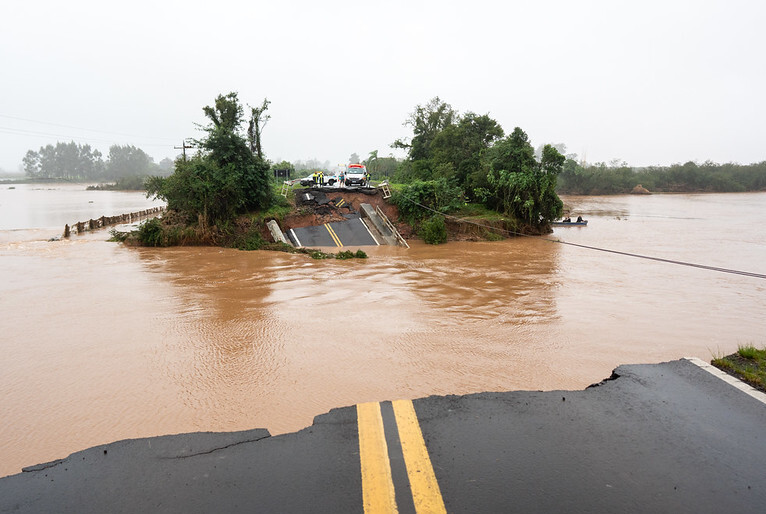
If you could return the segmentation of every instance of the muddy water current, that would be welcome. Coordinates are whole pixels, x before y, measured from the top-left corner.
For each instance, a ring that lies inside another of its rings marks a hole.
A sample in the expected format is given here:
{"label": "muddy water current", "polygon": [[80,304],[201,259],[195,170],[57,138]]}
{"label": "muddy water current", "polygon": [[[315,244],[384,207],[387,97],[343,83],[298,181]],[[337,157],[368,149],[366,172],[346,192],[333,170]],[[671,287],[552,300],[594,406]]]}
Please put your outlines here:
{"label": "muddy water current", "polygon": [[[674,195],[564,198],[574,214],[591,220],[588,228],[560,227],[547,237],[430,246],[414,242],[411,248],[366,248],[369,260],[315,261],[301,255],[208,248],[135,249],[108,242],[103,231],[59,241],[48,241],[50,230],[26,222],[0,230],[0,476],[19,472],[21,467],[62,457],[86,447],[127,438],[195,431],[224,431],[263,427],[275,434],[302,429],[327,410],[366,401],[516,389],[580,389],[608,377],[618,364],[656,362],[694,355],[704,359],[734,351],[740,343],[766,344],[766,280],[669,264],[559,244],[556,240],[708,265],[766,274],[766,230],[759,220],[766,211],[766,193],[727,195]],[[135,204],[147,201],[136,193]],[[5,196],[0,192],[0,214]]]}

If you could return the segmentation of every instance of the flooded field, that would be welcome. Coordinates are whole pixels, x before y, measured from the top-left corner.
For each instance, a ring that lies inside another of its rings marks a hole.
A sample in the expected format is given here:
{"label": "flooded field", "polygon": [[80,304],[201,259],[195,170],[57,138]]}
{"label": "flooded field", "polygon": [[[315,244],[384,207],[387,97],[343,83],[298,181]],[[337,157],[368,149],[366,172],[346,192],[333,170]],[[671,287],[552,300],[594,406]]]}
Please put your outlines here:
{"label": "flooded field", "polygon": [[[739,343],[766,344],[766,280],[639,259],[561,244],[556,240],[766,274],[766,230],[756,221],[766,207],[766,193],[728,195],[676,195],[564,198],[574,214],[590,220],[588,228],[561,227],[548,237],[432,246],[414,243],[411,248],[366,248],[369,260],[315,261],[304,256],[210,248],[137,249],[106,242],[106,231],[60,241],[47,241],[56,232],[33,223],[3,224],[0,233],[0,392],[0,476],[19,472],[21,467],[62,457],[84,448],[121,439],[193,431],[222,431],[264,427],[275,434],[310,426],[313,417],[330,409],[366,401],[516,389],[581,389],[608,376],[621,363],[658,362],[692,355],[705,359],[734,351]],[[80,217],[120,214],[129,205]],[[9,193],[0,193],[0,213]],[[132,202],[148,202],[136,193]]]}

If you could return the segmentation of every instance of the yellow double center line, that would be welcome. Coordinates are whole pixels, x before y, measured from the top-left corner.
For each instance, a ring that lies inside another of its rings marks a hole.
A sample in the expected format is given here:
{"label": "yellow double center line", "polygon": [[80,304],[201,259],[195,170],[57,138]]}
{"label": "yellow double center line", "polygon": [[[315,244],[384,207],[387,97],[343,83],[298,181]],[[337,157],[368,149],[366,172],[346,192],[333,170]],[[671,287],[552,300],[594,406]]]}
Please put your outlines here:
{"label": "yellow double center line", "polygon": [[[398,513],[393,481],[380,404],[373,402],[357,405],[358,426],[364,510],[365,514],[378,513]],[[392,401],[393,409],[415,510],[418,514],[429,513],[447,513],[444,504],[412,402],[408,400]]]}
{"label": "yellow double center line", "polygon": [[331,237],[335,243],[337,247],[343,247],[343,245],[340,239],[337,235],[332,227],[328,224],[324,224],[325,227],[328,231]]}

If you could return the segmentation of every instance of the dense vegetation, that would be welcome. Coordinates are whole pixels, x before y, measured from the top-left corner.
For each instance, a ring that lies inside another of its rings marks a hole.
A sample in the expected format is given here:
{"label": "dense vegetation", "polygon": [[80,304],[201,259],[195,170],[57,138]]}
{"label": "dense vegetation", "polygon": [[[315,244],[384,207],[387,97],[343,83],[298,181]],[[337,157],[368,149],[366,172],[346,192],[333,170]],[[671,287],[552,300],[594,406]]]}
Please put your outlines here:
{"label": "dense vegetation", "polygon": [[701,164],[690,162],[663,167],[632,168],[625,163],[615,162],[608,166],[604,163],[589,165],[579,165],[573,157],[569,156],[562,168],[557,189],[558,193],[575,194],[619,194],[630,193],[638,184],[653,192],[728,192],[761,191],[766,190],[766,161],[748,165],[730,163],[718,164],[709,161]]}
{"label": "dense vegetation", "polygon": [[164,173],[172,163],[168,160],[156,165],[152,158],[142,150],[131,145],[112,145],[105,161],[101,152],[86,145],[81,145],[74,142],[66,143],[58,142],[55,146],[50,144],[43,147],[38,151],[29,150],[23,160],[24,173],[31,179],[107,181],[135,177],[145,177],[151,174],[160,175]]}
{"label": "dense vegetation", "polygon": [[404,124],[413,128],[413,136],[409,141],[397,140],[392,146],[408,150],[408,158],[398,166],[394,175],[395,182],[406,184],[394,197],[401,212],[413,223],[430,218],[435,213],[445,214],[456,211],[468,202],[479,203],[510,218],[511,224],[524,230],[545,231],[549,223],[560,216],[563,206],[555,191],[558,176],[566,159],[554,146],[544,145],[538,159],[526,133],[517,126],[508,137],[497,122],[487,115],[480,115],[470,112],[460,115],[448,104],[436,97],[424,106],[418,106]]}
{"label": "dense vegetation", "polygon": [[[204,129],[206,136],[197,141],[198,153],[189,159],[178,159],[175,164],[175,171],[168,177],[151,177],[147,182],[147,194],[166,201],[169,209],[204,227],[229,223],[238,214],[253,211],[264,211],[272,205],[274,198],[270,181],[270,165],[261,155],[260,129],[254,127],[263,116],[263,111],[254,112],[248,130],[249,140],[242,135],[242,127],[244,112],[236,93],[218,95],[213,106],[204,106],[203,111],[210,122]],[[264,110],[268,103],[264,102]]]}

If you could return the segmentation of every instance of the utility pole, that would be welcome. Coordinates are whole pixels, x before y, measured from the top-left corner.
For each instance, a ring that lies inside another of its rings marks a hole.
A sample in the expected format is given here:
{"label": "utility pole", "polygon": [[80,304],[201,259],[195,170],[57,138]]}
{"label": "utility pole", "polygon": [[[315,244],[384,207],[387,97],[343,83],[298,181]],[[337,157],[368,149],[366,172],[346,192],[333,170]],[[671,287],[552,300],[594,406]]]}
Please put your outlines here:
{"label": "utility pole", "polygon": [[186,161],[186,151],[187,147],[189,149],[194,148],[194,145],[189,144],[187,143],[187,139],[183,139],[182,146],[174,146],[174,149],[182,149],[183,151],[183,160]]}

